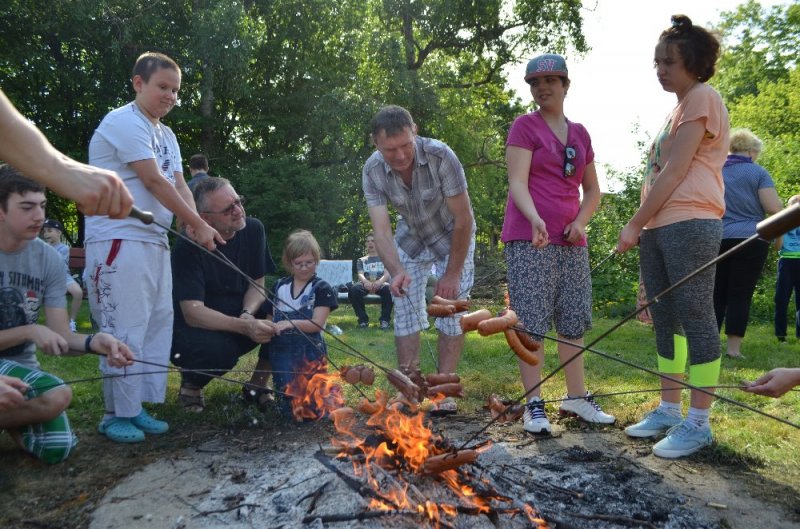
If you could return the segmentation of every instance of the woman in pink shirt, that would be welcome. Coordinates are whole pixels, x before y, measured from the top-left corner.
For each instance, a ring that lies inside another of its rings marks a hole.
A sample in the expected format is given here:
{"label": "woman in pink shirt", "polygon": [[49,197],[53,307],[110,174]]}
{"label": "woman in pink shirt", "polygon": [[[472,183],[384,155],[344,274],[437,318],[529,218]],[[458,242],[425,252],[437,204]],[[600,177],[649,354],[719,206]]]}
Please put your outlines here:
{"label": "woman in pink shirt", "polygon": [[[555,54],[544,54],[529,61],[525,77],[538,110],[518,117],[509,132],[506,147],[509,184],[509,193],[502,235],[508,269],[508,286],[510,303],[524,325],[537,338],[548,332],[553,322],[560,339],[567,341],[558,343],[559,359],[564,362],[580,352],[584,334],[591,326],[591,286],[585,229],[600,200],[600,196],[590,136],[584,127],[567,119],[564,113],[564,101],[570,85],[565,58]],[[611,424],[616,418],[603,412],[584,386],[583,356],[579,356],[564,368],[567,388],[567,398],[560,407],[560,413],[575,415],[588,422]],[[535,366],[519,362],[523,385],[530,396],[524,414],[524,429],[531,433],[550,433],[551,429],[540,394],[541,369],[544,353],[541,347],[537,353],[540,362]]]}
{"label": "woman in pink shirt", "polygon": [[[651,148],[642,188],[640,208],[620,233],[617,249],[620,254],[640,244],[640,267],[647,295],[651,298],[713,259],[718,255],[722,231],[721,219],[725,209],[722,168],[726,159],[729,140],[728,114],[720,96],[706,81],[714,74],[720,46],[715,36],[683,15],[674,15],[671,27],[662,32],[655,49],[654,61],[658,79],[664,90],[675,94],[678,100]],[[714,397],[693,389],[687,419],[682,418],[680,385],[671,379],[683,379],[688,355],[689,363],[689,382],[697,386],[712,388],[717,385],[720,371],[720,345],[713,304],[714,270],[712,266],[651,306],[656,336],[659,370],[662,374],[660,406],[639,422],[624,429],[630,437],[649,437],[666,433],[666,437],[653,446],[653,453],[658,457],[675,458],[689,455],[712,443],[708,411]]]}

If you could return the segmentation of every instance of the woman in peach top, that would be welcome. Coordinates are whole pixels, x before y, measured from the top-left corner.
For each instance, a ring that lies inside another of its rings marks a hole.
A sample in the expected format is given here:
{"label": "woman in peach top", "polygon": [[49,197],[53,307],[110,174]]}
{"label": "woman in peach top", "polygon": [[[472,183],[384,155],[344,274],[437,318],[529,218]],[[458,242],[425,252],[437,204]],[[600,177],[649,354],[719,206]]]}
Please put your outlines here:
{"label": "woman in peach top", "polygon": [[[640,208],[620,233],[617,249],[620,254],[640,244],[640,267],[647,295],[651,298],[717,256],[722,232],[722,218],[725,206],[722,170],[727,155],[729,130],[728,115],[720,95],[705,82],[713,76],[720,46],[715,36],[683,15],[674,15],[671,27],[662,32],[656,47],[654,60],[658,79],[664,90],[677,95],[677,103],[651,147],[647,169],[642,188]],[[720,368],[720,347],[713,302],[714,270],[712,266],[651,306],[656,336],[659,372],[668,377],[683,380],[687,357],[689,361],[689,382],[697,386],[717,386]],[[690,455],[712,442],[708,411],[714,397],[693,389],[687,418],[682,417],[680,383],[661,377],[661,404],[640,422],[625,429],[631,437],[649,437],[667,433],[652,449],[656,456],[674,458]]]}

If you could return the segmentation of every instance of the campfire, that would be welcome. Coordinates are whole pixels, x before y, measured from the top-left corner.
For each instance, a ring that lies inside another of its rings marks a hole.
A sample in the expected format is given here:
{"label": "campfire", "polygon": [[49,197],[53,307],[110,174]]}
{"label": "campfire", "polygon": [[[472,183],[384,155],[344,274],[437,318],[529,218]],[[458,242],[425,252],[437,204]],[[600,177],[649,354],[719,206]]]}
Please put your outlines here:
{"label": "campfire", "polygon": [[[480,453],[490,449],[490,442],[472,448],[458,449],[448,440],[432,431],[419,405],[422,396],[429,396],[435,401],[447,396],[464,394],[457,375],[434,374],[424,377],[419,373],[389,372],[388,380],[401,391],[392,399],[385,391],[376,388],[374,402],[363,397],[356,409],[344,406],[340,382],[353,378],[352,371],[359,371],[362,382],[375,379],[364,375],[364,367],[344,368],[339,372],[325,374],[320,365],[309,365],[302,371],[312,376],[298,376],[286,392],[292,396],[292,409],[297,421],[328,416],[335,426],[331,444],[316,455],[317,459],[360,494],[369,499],[365,512],[378,516],[397,514],[418,516],[420,520],[435,528],[452,527],[458,517],[473,516],[501,517],[524,520],[523,527],[548,527],[532,505],[499,493],[492,480],[484,476],[474,464]],[[356,512],[353,516],[362,519],[371,515]],[[350,463],[349,468],[341,469],[340,462]]]}

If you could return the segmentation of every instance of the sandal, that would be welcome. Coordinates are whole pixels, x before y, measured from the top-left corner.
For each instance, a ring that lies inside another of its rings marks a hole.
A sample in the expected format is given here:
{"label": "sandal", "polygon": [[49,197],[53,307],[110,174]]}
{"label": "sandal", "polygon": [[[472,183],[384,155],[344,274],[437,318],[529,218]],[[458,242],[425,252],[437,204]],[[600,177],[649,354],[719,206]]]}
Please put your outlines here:
{"label": "sandal", "polygon": [[201,388],[195,388],[187,386],[181,386],[179,392],[178,399],[185,411],[192,413],[199,413],[203,412],[205,408],[204,397]]}
{"label": "sandal", "polygon": [[120,443],[135,443],[145,441],[145,436],[144,432],[135,426],[129,418],[118,418],[116,417],[101,423],[98,427],[98,432],[104,435],[113,441]]}
{"label": "sandal", "polygon": [[259,388],[251,384],[242,387],[242,395],[245,402],[255,404],[260,410],[264,411],[275,400],[274,391],[270,388]]}

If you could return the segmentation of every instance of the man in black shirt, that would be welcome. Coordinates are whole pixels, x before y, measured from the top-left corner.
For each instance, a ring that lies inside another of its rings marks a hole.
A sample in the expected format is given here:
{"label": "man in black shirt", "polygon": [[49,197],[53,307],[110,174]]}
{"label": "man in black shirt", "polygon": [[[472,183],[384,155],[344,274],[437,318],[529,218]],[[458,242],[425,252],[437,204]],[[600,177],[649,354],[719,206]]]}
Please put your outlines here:
{"label": "man in black shirt", "polygon": [[[200,217],[220,233],[227,243],[217,249],[261,288],[250,283],[238,272],[183,239],[178,239],[172,253],[173,293],[175,312],[171,358],[174,364],[184,368],[179,398],[188,411],[201,412],[204,406],[202,389],[216,376],[222,376],[236,365],[239,358],[261,344],[267,343],[275,333],[274,325],[268,317],[272,313],[265,296],[264,283],[265,275],[275,270],[262,223],[258,219],[245,217],[243,198],[238,195],[228,180],[220,177],[209,177],[199,182],[194,191],[194,198]],[[261,346],[258,364],[249,385],[243,391],[246,399],[262,405],[271,395],[257,388],[265,386],[269,366],[265,350]]]}

